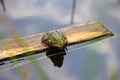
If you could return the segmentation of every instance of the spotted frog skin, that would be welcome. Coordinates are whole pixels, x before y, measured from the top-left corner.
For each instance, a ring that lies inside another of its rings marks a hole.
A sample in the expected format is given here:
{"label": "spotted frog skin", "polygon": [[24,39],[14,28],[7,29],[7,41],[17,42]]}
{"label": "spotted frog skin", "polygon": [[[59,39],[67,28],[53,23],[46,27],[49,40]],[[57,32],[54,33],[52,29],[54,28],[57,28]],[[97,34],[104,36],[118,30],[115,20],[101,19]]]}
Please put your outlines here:
{"label": "spotted frog skin", "polygon": [[47,32],[47,33],[43,35],[42,40],[42,42],[43,44],[48,46],[49,47],[61,48],[65,48],[68,43],[68,41],[65,35],[61,32],[57,31],[52,31],[54,32]]}

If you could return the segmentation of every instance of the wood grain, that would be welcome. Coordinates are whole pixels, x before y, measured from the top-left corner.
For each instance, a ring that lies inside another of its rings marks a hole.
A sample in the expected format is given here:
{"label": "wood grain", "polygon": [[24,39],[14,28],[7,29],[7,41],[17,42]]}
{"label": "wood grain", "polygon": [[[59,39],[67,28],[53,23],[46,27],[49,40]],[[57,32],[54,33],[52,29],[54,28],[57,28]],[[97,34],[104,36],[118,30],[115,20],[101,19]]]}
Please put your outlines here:
{"label": "wood grain", "polygon": [[[47,49],[48,49],[48,47],[43,45],[41,42],[42,37],[44,33],[45,32],[38,34],[27,37],[25,37],[18,40],[20,41],[16,41],[12,39],[4,40],[0,41],[0,60],[9,59],[11,57],[17,56],[21,56],[26,54],[27,56],[28,52],[32,52],[33,54],[36,53],[44,51]],[[76,25],[65,27],[66,28],[59,29],[56,31],[60,31],[64,33],[68,40],[69,45],[76,44],[76,43],[80,43],[94,39],[99,38],[106,36],[109,36],[110,37],[115,35],[108,29],[103,25],[100,23],[90,23],[88,24],[80,25]]]}

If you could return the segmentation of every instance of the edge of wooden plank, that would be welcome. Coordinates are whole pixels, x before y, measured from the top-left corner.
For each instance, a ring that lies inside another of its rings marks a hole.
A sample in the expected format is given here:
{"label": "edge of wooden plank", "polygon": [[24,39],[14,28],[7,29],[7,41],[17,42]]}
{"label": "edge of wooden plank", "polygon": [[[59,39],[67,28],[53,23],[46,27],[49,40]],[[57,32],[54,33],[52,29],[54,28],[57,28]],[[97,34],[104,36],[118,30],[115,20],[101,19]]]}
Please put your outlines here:
{"label": "edge of wooden plank", "polygon": [[[106,36],[114,36],[114,34],[107,28],[102,24],[100,23],[89,23],[91,24],[77,25],[69,26],[64,28],[58,29],[56,30],[63,32],[66,36],[68,40],[69,45],[75,44],[78,43],[87,41],[98,38]],[[30,52],[35,53],[36,53],[44,51],[49,48],[45,46],[41,43],[41,41],[42,35],[45,33],[41,33],[39,34],[38,34],[22,38],[23,40],[21,41],[24,41],[27,46],[24,46],[20,47],[16,42],[9,40],[5,40],[8,42],[6,43],[7,45],[10,44],[9,47],[10,45],[10,49],[6,49],[0,50],[1,55],[0,56],[0,60],[9,59],[10,57],[17,56],[19,57],[27,55],[25,54]],[[2,41],[1,42],[2,44]]]}

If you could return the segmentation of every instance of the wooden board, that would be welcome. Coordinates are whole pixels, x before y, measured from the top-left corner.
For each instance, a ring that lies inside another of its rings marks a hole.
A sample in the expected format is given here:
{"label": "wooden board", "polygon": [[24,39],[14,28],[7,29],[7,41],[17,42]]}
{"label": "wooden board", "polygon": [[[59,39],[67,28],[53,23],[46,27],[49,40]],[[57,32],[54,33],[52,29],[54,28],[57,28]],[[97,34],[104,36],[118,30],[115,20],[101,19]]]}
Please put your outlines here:
{"label": "wooden board", "polygon": [[[38,34],[23,38],[22,37],[19,41],[11,40],[13,39],[4,40],[0,41],[0,60],[9,59],[10,57],[17,56],[21,56],[27,54],[29,53],[27,52],[32,52],[33,54],[36,53],[44,51],[49,48],[45,46],[41,43],[41,41],[42,37],[44,33],[45,32]],[[75,25],[67,27],[60,29],[56,30],[59,31],[63,32],[66,36],[68,40],[69,45],[77,43],[80,43],[94,39],[99,38],[106,36],[114,36],[114,34],[103,25],[99,23],[88,23],[90,24],[79,25]]]}

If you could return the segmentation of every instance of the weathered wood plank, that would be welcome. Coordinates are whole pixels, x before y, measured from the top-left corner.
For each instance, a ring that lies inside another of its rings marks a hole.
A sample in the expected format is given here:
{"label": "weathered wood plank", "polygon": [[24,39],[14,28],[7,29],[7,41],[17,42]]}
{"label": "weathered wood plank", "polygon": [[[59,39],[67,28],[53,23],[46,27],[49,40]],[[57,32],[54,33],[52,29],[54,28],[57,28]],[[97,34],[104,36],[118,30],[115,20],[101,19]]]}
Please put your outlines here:
{"label": "weathered wood plank", "polygon": [[[18,42],[13,41],[15,40],[8,40],[0,41],[0,60],[1,60],[15,56],[27,54],[28,52],[32,52],[34,53],[44,51],[49,47],[44,46],[41,42],[42,37],[44,33],[40,33],[40,34],[33,35],[28,37],[23,38]],[[114,36],[114,34],[103,25],[99,23],[92,23],[88,24],[80,25],[75,25],[67,27],[60,29],[57,30],[63,32],[66,36],[68,40],[69,45],[82,42],[91,40],[92,39],[100,38],[106,36]],[[24,46],[22,45],[19,44],[24,44]]]}

